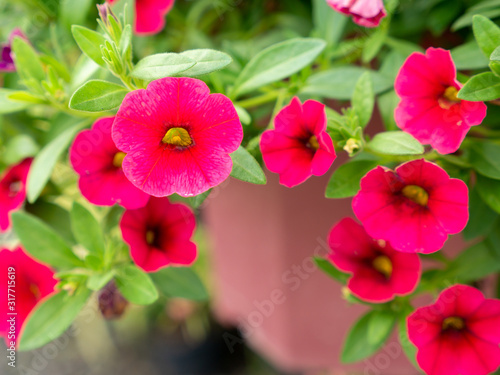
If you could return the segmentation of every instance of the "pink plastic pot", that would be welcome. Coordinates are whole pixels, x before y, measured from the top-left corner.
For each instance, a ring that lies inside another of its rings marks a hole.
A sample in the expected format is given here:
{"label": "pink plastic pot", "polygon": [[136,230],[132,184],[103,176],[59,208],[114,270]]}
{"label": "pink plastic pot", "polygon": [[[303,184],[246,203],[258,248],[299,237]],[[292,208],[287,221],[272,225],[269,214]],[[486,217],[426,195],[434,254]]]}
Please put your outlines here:
{"label": "pink plastic pot", "polygon": [[[213,270],[215,278],[215,314],[222,322],[239,326],[248,342],[254,349],[280,368],[292,371],[302,370],[331,369],[334,374],[362,373],[368,375],[408,375],[420,373],[410,365],[395,338],[372,358],[356,365],[343,365],[339,360],[343,341],[349,329],[366,309],[358,305],[351,305],[342,298],[341,285],[316,268],[311,256],[324,256],[328,250],[326,237],[333,224],[345,216],[353,216],[349,199],[335,200],[323,198],[330,173],[320,178],[313,178],[292,190],[279,185],[277,175],[268,173],[268,184],[264,186],[252,185],[231,179],[215,191],[205,204],[204,214],[213,242]],[[464,247],[457,235],[446,243],[446,247],[455,249]],[[228,335],[226,341],[230,350],[239,343]]]}

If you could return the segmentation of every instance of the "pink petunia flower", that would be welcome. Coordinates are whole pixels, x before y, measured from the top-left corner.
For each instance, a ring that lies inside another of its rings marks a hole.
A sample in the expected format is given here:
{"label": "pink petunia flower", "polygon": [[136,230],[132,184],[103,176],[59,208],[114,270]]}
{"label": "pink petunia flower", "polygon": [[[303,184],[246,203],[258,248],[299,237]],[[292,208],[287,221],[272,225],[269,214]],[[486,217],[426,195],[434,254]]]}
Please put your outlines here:
{"label": "pink petunia flower", "polygon": [[292,187],[300,184],[307,180],[311,175],[320,176],[327,172],[336,157],[332,140],[326,131],[326,116],[324,105],[314,100],[308,100],[302,104],[298,98],[294,97],[289,105],[285,106],[276,116],[274,120],[275,129],[263,132],[260,143],[263,159],[268,169],[273,172],[280,174],[280,183],[288,187]]}
{"label": "pink petunia flower", "polygon": [[10,228],[11,224],[9,216],[11,212],[20,208],[23,204],[26,197],[26,183],[28,174],[32,159],[28,158],[17,164],[8,168],[2,177],[0,177],[0,232],[8,230]]}
{"label": "pink petunia flower", "polygon": [[70,161],[75,171],[80,175],[79,186],[83,196],[90,202],[96,205],[111,206],[116,203],[130,209],[144,207],[150,196],[134,186],[125,176],[121,166],[125,154],[117,149],[111,137],[111,129],[115,117],[108,117],[97,120],[90,130],[84,130],[77,135],[70,149]]}
{"label": "pink petunia flower", "polygon": [[479,125],[486,115],[487,106],[482,102],[471,102],[458,99],[457,94],[462,86],[456,79],[456,69],[449,51],[438,48],[428,48],[425,54],[417,52],[411,54],[401,68],[395,81],[395,91],[401,99],[395,111],[395,121],[400,128],[412,135],[423,144],[429,144],[441,154],[447,154],[455,152],[460,146],[471,126]]}
{"label": "pink petunia flower", "polygon": [[[156,34],[163,30],[165,26],[165,17],[173,7],[175,0],[135,0],[135,21],[134,30],[136,34],[142,34],[146,35],[151,34]],[[118,0],[106,0],[111,4],[115,3]]]}
{"label": "pink petunia flower", "polygon": [[361,189],[353,199],[352,206],[357,217],[363,224],[367,233],[374,238],[389,241],[394,249],[405,252],[431,253],[441,249],[449,234],[459,233],[466,226],[468,219],[468,187],[462,180],[452,178],[441,168],[435,164],[421,159],[408,162],[397,167],[395,171],[380,166],[367,173],[361,180]]}
{"label": "pink petunia flower", "polygon": [[382,18],[386,17],[386,12],[382,0],[327,0],[327,2],[331,7],[337,11],[347,15],[352,15],[353,21],[359,25],[370,28],[378,26]]}
{"label": "pink petunia flower", "polygon": [[485,299],[480,291],[472,287],[464,285],[455,285],[443,291],[440,295],[435,304],[417,309],[407,320],[408,334],[411,341],[418,348],[417,361],[421,368],[429,375],[483,375],[492,374],[500,365],[500,300],[494,299]]}
{"label": "pink petunia flower", "polygon": [[222,94],[210,94],[209,89],[205,83],[199,80],[190,78],[165,78],[151,82],[146,90],[136,90],[127,94],[117,114],[112,131],[113,140],[119,149],[127,154],[123,162],[124,173],[133,184],[148,194],[159,197],[176,193],[185,197],[198,195],[221,183],[230,175],[232,168],[232,161],[229,155],[237,149],[242,141],[243,131],[239,118],[232,102]]}
{"label": "pink petunia flower", "polygon": [[[57,281],[54,278],[54,272],[48,267],[34,260],[23,251],[20,247],[12,251],[2,248],[0,251],[0,281],[3,287],[0,290],[0,298],[2,302],[0,306],[0,336],[3,336],[8,347],[12,346],[10,341],[18,343],[16,339],[21,331],[21,328],[27,317],[41,299],[54,292]],[[8,320],[13,317],[7,313],[16,312],[15,318],[15,322],[12,326]],[[9,303],[8,294],[15,294],[15,304]],[[15,291],[8,292],[8,285]]]}
{"label": "pink petunia flower", "polygon": [[9,37],[8,43],[2,44],[0,47],[0,72],[12,72],[16,71],[15,65],[14,61],[12,57],[12,51],[11,46],[14,38],[18,36],[26,40],[28,39],[20,29],[16,28],[11,33]]}
{"label": "pink petunia flower", "polygon": [[327,241],[332,251],[327,257],[338,269],[352,274],[347,285],[351,292],[362,300],[375,303],[389,302],[396,295],[402,296],[411,293],[417,285],[421,274],[421,263],[418,255],[399,252],[394,250],[389,243],[382,240],[374,240],[367,234],[362,226],[350,218],[344,218],[332,228]]}
{"label": "pink petunia flower", "polygon": [[148,272],[153,272],[170,265],[189,265],[193,263],[197,255],[196,245],[189,240],[193,234],[196,224],[194,215],[188,206],[180,203],[170,203],[167,198],[151,198],[145,207],[134,210],[126,210],[121,220],[120,225],[124,241],[130,246],[131,257],[137,266]]}

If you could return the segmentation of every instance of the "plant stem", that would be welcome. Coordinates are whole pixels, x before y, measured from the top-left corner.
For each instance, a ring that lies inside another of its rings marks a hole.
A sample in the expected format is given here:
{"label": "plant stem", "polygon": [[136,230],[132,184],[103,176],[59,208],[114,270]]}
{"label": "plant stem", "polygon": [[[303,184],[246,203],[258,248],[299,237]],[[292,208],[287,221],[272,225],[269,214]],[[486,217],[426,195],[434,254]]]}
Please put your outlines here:
{"label": "plant stem", "polygon": [[234,104],[236,104],[243,108],[249,108],[254,107],[271,102],[278,98],[282,91],[280,90],[276,90],[278,91],[272,91],[259,96],[239,101]]}

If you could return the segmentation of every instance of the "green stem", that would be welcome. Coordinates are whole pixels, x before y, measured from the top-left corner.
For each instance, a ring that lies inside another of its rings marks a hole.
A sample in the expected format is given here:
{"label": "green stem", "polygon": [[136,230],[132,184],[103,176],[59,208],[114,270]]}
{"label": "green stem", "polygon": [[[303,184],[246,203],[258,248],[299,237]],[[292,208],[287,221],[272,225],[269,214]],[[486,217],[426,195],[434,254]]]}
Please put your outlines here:
{"label": "green stem", "polygon": [[259,96],[236,102],[235,104],[243,108],[249,108],[254,107],[271,102],[277,99],[278,98],[282,91],[280,90],[276,90],[278,91],[272,91]]}

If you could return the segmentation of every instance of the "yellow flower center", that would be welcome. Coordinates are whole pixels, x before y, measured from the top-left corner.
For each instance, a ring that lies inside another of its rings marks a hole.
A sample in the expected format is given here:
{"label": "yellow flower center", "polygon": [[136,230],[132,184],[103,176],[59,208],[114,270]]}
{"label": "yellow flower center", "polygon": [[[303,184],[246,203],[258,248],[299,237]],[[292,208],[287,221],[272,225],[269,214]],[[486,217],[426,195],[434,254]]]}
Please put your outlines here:
{"label": "yellow flower center", "polygon": [[454,316],[452,317],[445,318],[442,324],[442,328],[443,330],[447,330],[451,329],[459,331],[465,328],[465,323],[463,319],[464,318]]}
{"label": "yellow flower center", "polygon": [[118,168],[121,168],[122,166],[123,161],[126,155],[126,153],[122,152],[117,152],[114,156],[113,161],[113,165]]}
{"label": "yellow flower center", "polygon": [[30,282],[29,289],[37,301],[38,300],[41,298],[41,293],[39,287],[35,284]]}
{"label": "yellow flower center", "polygon": [[372,264],[375,269],[376,270],[381,273],[387,278],[390,278],[392,274],[393,268],[392,262],[391,262],[390,258],[384,255],[379,255],[373,260]]}
{"label": "yellow flower center", "polygon": [[457,95],[458,93],[458,89],[452,86],[448,86],[442,96],[438,99],[438,102],[441,108],[446,109],[448,109],[455,104],[460,102],[461,101],[458,97]]}
{"label": "yellow flower center", "polygon": [[425,207],[425,205],[426,207],[428,202],[429,196],[425,189],[419,186],[415,185],[407,185],[402,189],[402,193],[405,197],[418,204]]}
{"label": "yellow flower center", "polygon": [[314,135],[312,135],[309,139],[307,144],[308,146],[309,147],[315,151],[319,149],[319,143],[316,136]]}
{"label": "yellow flower center", "polygon": [[163,143],[172,145],[176,146],[185,147],[190,146],[193,142],[191,137],[186,129],[178,127],[176,127],[168,130],[162,140]]}
{"label": "yellow flower center", "polygon": [[23,185],[21,181],[17,180],[12,182],[11,182],[8,187],[9,190],[8,191],[9,197],[13,197],[17,195],[21,190]]}
{"label": "yellow flower center", "polygon": [[155,234],[153,230],[148,230],[146,233],[146,240],[147,244],[152,245],[155,241]]}

